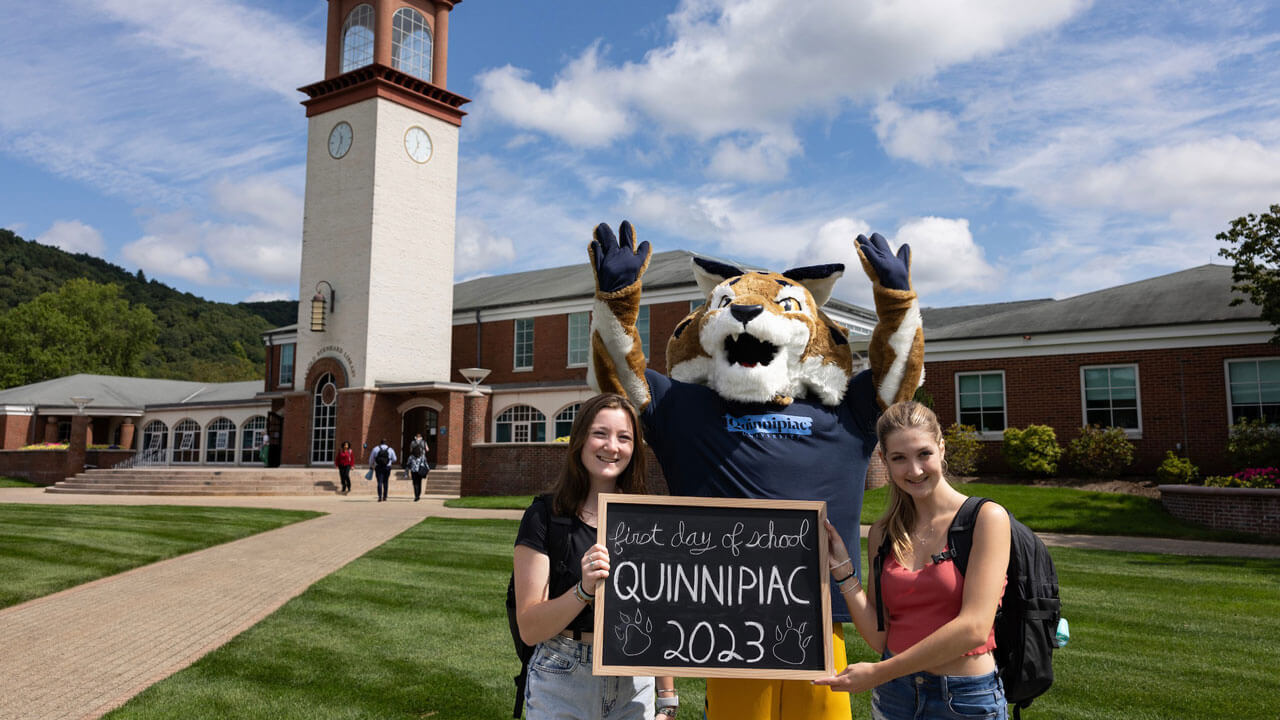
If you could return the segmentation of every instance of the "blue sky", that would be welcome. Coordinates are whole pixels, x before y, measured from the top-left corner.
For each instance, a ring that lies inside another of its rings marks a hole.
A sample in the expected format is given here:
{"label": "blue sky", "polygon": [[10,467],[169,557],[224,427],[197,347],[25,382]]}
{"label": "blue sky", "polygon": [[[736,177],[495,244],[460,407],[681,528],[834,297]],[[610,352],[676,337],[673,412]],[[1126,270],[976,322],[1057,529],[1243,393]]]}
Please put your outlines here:
{"label": "blue sky", "polygon": [[[925,305],[949,305],[1071,295],[1215,261],[1218,234],[1234,217],[1280,202],[1280,14],[1275,2],[1139,2],[898,0],[555,0],[465,0],[450,16],[449,89],[472,99],[461,133],[456,279],[582,262],[593,225],[630,219],[657,250],[684,249],[776,269],[826,261],[850,266],[836,294],[853,302],[868,303],[868,288],[851,247],[854,234],[874,230],[914,248],[913,279]],[[307,127],[297,87],[322,79],[326,3],[319,0],[164,2],[160,0],[49,0],[7,4],[0,49],[0,225],[39,242],[94,254],[204,297],[225,301],[296,297]]]}

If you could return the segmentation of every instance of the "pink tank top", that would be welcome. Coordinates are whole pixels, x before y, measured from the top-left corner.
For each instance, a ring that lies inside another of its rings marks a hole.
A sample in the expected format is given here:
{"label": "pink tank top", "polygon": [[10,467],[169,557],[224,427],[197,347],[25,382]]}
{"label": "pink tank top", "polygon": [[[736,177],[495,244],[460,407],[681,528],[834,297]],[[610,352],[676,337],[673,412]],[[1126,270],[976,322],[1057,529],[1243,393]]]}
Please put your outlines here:
{"label": "pink tank top", "polygon": [[[917,571],[910,571],[901,566],[891,551],[883,567],[881,581],[881,592],[887,619],[887,648],[896,655],[903,652],[958,616],[963,601],[964,577],[953,562],[930,563]],[[966,653],[965,656],[982,654],[995,649],[994,626],[984,644]]]}

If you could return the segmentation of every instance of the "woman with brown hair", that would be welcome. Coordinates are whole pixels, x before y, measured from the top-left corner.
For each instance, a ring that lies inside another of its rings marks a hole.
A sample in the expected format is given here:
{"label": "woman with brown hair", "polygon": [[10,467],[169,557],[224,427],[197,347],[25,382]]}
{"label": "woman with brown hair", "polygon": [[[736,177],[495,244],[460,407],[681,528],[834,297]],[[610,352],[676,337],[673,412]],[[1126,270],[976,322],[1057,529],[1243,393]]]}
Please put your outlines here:
{"label": "woman with brown hair", "polygon": [[[594,677],[591,670],[592,635],[594,615],[591,606],[598,583],[609,577],[609,553],[603,545],[596,544],[598,496],[602,493],[644,493],[645,469],[642,430],[634,407],[619,394],[601,394],[582,403],[572,425],[565,465],[550,495],[537,497],[524,516],[515,541],[514,568],[517,625],[524,643],[537,646],[529,665],[525,696],[528,720],[598,717],[602,708],[610,708],[608,717],[631,720],[670,720],[678,706],[672,678],[660,678],[656,685],[653,677]],[[552,537],[564,538],[566,547],[553,547]],[[552,529],[552,523],[562,524],[559,533]]]}

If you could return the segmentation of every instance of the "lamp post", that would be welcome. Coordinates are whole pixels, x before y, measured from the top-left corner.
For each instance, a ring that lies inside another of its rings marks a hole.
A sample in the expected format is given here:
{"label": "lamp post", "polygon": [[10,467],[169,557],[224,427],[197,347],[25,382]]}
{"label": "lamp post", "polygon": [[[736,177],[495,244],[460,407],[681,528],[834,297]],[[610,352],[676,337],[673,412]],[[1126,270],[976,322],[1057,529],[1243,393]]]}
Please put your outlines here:
{"label": "lamp post", "polygon": [[470,383],[472,389],[468,394],[469,397],[478,397],[484,395],[479,391],[478,387],[491,372],[489,369],[477,368],[463,368],[459,370],[460,374]]}
{"label": "lamp post", "polygon": [[85,412],[85,408],[92,402],[94,398],[85,396],[73,396],[69,398],[73,405],[75,405],[78,411],[78,414],[83,415]]}

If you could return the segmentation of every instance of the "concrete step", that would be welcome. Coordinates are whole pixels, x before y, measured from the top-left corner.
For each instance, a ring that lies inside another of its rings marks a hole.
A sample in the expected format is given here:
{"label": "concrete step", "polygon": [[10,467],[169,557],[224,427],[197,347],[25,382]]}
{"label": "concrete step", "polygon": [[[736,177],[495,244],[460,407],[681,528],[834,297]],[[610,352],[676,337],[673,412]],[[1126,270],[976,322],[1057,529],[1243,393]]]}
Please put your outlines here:
{"label": "concrete step", "polygon": [[[328,468],[231,468],[221,469],[199,468],[138,468],[134,469],[91,469],[47,488],[46,492],[57,494],[154,495],[300,495],[331,494],[337,492],[340,481],[336,471]],[[460,491],[461,473],[456,471],[432,471],[427,477],[423,490],[425,494],[457,496]],[[364,473],[352,471],[352,495],[373,495],[376,491],[376,483],[364,480]],[[391,492],[395,495],[411,494],[411,482],[398,471],[391,476]]]}

